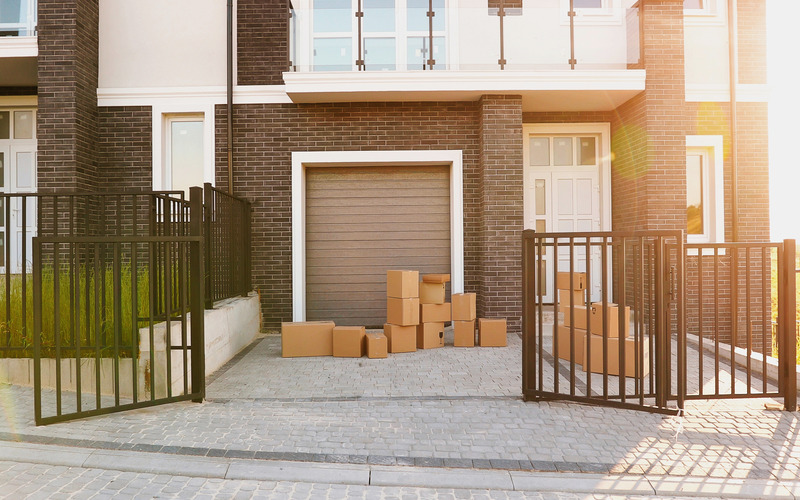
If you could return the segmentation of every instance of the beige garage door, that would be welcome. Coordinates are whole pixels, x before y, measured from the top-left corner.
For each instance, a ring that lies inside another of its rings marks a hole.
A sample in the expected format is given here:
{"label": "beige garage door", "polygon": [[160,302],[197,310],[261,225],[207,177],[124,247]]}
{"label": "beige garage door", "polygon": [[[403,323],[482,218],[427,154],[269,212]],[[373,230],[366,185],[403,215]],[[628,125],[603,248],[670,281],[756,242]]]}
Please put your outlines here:
{"label": "beige garage door", "polygon": [[307,319],[312,320],[333,320],[338,325],[382,326],[386,319],[386,270],[391,269],[417,269],[422,273],[450,273],[450,218],[449,167],[440,166],[425,167],[357,167],[308,168],[306,182],[306,289]]}

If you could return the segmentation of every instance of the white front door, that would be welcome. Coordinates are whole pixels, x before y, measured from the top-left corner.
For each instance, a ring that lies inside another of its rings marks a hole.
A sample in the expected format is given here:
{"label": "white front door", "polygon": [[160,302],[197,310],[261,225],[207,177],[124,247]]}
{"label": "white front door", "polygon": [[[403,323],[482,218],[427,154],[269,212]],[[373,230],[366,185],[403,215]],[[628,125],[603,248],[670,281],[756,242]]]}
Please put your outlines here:
{"label": "white front door", "polygon": [[[606,229],[603,223],[601,173],[602,161],[601,134],[531,134],[526,134],[525,175],[525,228],[543,232],[592,232]],[[554,301],[553,254],[552,250],[544,255],[547,272],[544,302]],[[576,246],[572,258],[573,269],[580,272],[586,270],[586,249],[582,246]],[[558,249],[558,270],[570,270],[570,248],[566,245]],[[592,300],[600,300],[600,277],[596,272],[592,280]],[[591,250],[592,270],[599,269],[600,261],[599,249]]]}

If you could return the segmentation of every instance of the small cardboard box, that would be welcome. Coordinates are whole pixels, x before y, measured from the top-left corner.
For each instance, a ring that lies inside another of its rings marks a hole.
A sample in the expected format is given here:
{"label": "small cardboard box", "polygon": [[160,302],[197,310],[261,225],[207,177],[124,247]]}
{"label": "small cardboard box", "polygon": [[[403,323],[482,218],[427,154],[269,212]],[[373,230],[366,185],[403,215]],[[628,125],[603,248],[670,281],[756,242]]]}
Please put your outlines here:
{"label": "small cardboard box", "polygon": [[586,306],[585,297],[585,290],[558,290],[559,304],[560,308],[568,308],[573,303],[577,305]]}
{"label": "small cardboard box", "polygon": [[[583,290],[587,288],[586,272],[576,272],[572,273],[568,272],[558,272],[556,280],[556,288],[560,290]],[[572,288],[570,285],[570,275],[573,275],[573,283]]]}
{"label": "small cardboard box", "polygon": [[[566,360],[573,359],[570,357],[571,333],[571,328],[563,325],[557,325],[556,332],[556,343],[558,347],[558,358]],[[576,364],[583,364],[584,360],[586,347],[585,348],[587,331],[575,328],[575,339],[574,360]]]}
{"label": "small cardboard box", "polygon": [[446,295],[445,287],[445,283],[429,283],[423,282],[419,284],[419,295],[421,304],[444,304]]}
{"label": "small cardboard box", "polygon": [[366,336],[366,345],[367,357],[372,359],[387,358],[388,354],[388,338],[382,333],[368,333]]}
{"label": "small cardboard box", "polygon": [[575,327],[580,329],[587,330],[589,329],[587,321],[587,307],[583,306],[575,305],[574,308],[566,307],[561,307],[559,304],[559,312],[563,314],[564,320],[563,322],[565,326],[572,326],[572,319],[571,310],[574,310],[574,319]]}
{"label": "small cardboard box", "polygon": [[451,274],[427,274],[422,276],[422,281],[426,283],[445,283],[450,282],[451,278]]}
{"label": "small cardboard box", "polygon": [[444,345],[444,323],[438,322],[434,322],[430,323],[422,323],[417,326],[417,349],[427,349],[443,347]]}
{"label": "small cardboard box", "polygon": [[[630,307],[626,305],[624,315],[624,323],[620,330],[619,319],[619,309],[618,304],[608,303],[608,316],[607,325],[609,337],[621,337],[625,338],[629,336],[630,324]],[[603,335],[602,317],[603,313],[603,306],[602,302],[597,302],[592,304],[590,330],[592,334],[599,335]]]}
{"label": "small cardboard box", "polygon": [[281,335],[282,357],[329,356],[333,355],[333,329],[336,325],[331,321],[312,321],[310,322],[284,322],[281,326]]}
{"label": "small cardboard box", "polygon": [[358,358],[364,356],[365,342],[365,326],[338,326],[333,328],[333,357],[353,357]]}
{"label": "small cardboard box", "polygon": [[444,303],[442,304],[421,304],[420,307],[420,318],[419,316],[420,323],[436,323],[440,322],[442,323],[451,321],[451,303]]}
{"label": "small cardboard box", "polygon": [[[591,369],[591,373],[603,373],[603,337],[591,334],[589,342],[589,355],[591,358],[591,366],[587,366],[589,358],[584,355],[583,370]],[[620,376],[619,338],[607,338],[608,368],[608,374]],[[632,338],[624,338],[625,360],[625,376],[630,377],[636,377],[636,344]],[[649,372],[649,343],[644,341],[642,346],[644,353],[642,360],[640,360],[640,367],[642,376],[646,376]]]}
{"label": "small cardboard box", "polygon": [[465,321],[455,320],[453,321],[454,341],[454,347],[475,347],[475,320]]}
{"label": "small cardboard box", "polygon": [[412,298],[419,297],[419,272],[410,270],[387,270],[387,297],[402,298]]}
{"label": "small cardboard box", "polygon": [[464,293],[462,294],[452,294],[451,298],[452,304],[452,321],[474,321],[476,318],[476,293]]}
{"label": "small cardboard box", "polygon": [[416,341],[417,329],[416,325],[408,326],[401,326],[388,323],[384,325],[384,333],[387,338],[388,344],[388,353],[397,353],[412,352],[416,351]]}
{"label": "small cardboard box", "polygon": [[505,318],[495,319],[480,318],[478,321],[478,338],[479,346],[484,347],[503,347],[507,346],[507,324]]}
{"label": "small cardboard box", "polygon": [[411,326],[419,324],[420,316],[419,318],[420,310],[419,298],[401,298],[387,297],[387,322],[393,324],[404,326]]}

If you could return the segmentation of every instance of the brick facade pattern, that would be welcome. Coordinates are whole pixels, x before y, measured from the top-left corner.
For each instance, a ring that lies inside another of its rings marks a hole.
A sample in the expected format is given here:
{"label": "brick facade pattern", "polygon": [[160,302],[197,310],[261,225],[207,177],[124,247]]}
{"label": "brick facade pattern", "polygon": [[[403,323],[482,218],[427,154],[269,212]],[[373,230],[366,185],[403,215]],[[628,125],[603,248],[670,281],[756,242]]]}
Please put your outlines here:
{"label": "brick facade pattern", "polygon": [[767,65],[766,0],[737,0],[737,9],[738,80],[740,84],[767,84]]}
{"label": "brick facade pattern", "polygon": [[100,188],[104,190],[152,190],[152,110],[148,105],[138,107],[103,107],[99,109],[98,140],[98,168],[100,180]]}
{"label": "brick facade pattern", "polygon": [[256,0],[237,0],[237,84],[242,85],[283,85],[282,72],[289,70],[289,15],[288,2]]}

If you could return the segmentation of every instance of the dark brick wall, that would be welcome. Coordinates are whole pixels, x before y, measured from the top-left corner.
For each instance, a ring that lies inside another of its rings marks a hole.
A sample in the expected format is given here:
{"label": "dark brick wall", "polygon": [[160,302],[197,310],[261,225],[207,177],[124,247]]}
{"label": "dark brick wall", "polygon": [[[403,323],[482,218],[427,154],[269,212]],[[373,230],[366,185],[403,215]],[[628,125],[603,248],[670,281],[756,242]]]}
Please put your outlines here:
{"label": "dark brick wall", "polygon": [[276,0],[237,0],[237,84],[242,85],[283,85],[282,72],[288,70],[289,50],[288,42],[289,26],[289,17],[288,2]]}
{"label": "dark brick wall", "polygon": [[99,188],[106,190],[152,190],[152,110],[148,105],[139,107],[104,107],[99,109],[99,131],[97,143],[99,154]]}
{"label": "dark brick wall", "polygon": [[97,164],[96,145],[97,131],[98,33],[98,0],[39,0],[39,17],[38,96],[39,106],[37,118],[38,153],[38,178],[40,190],[75,189],[85,190],[97,187]]}
{"label": "dark brick wall", "polygon": [[[236,105],[234,116],[235,137],[234,146],[234,189],[236,194],[254,201],[253,238],[253,284],[260,291],[265,328],[273,328],[292,318],[291,258],[291,151],[330,151],[463,149],[465,224],[465,286],[468,291],[478,291],[480,284],[479,270],[481,265],[479,248],[481,233],[477,224],[482,210],[479,197],[480,161],[478,122],[479,109],[476,103],[363,103],[298,105],[286,104]],[[225,150],[225,106],[216,106],[216,165],[218,185],[227,185],[227,171]],[[519,249],[519,242],[515,239],[514,250]]]}

